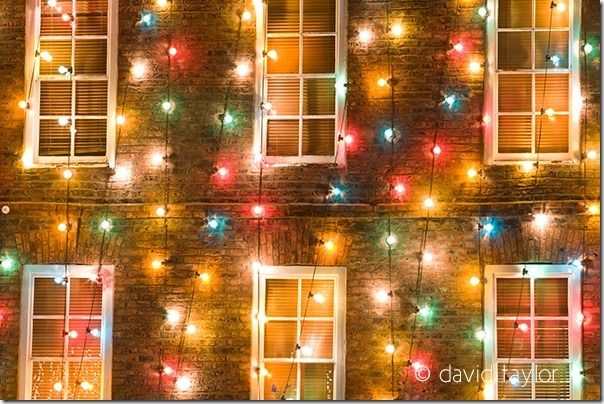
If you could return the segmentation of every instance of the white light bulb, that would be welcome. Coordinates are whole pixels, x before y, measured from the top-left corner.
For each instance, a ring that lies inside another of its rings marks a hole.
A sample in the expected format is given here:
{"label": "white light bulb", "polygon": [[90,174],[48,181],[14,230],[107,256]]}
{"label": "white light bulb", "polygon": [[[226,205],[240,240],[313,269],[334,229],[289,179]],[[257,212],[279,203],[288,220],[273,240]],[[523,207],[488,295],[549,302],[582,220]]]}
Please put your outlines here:
{"label": "white light bulb", "polygon": [[224,114],[223,120],[224,124],[229,124],[233,122],[234,118],[228,112]]}
{"label": "white light bulb", "polygon": [[67,169],[63,171],[63,177],[67,180],[71,179],[73,176],[73,172],[69,169]]}
{"label": "white light bulb", "polygon": [[239,77],[243,77],[247,76],[250,72],[250,66],[248,63],[244,62],[240,63],[236,66],[236,73]]}
{"label": "white light bulb", "polygon": [[58,119],[58,124],[61,126],[67,126],[65,125],[69,124],[69,118],[64,116],[59,118]]}
{"label": "white light bulb", "polygon": [[169,366],[164,366],[163,370],[162,370],[164,374],[168,375],[172,375],[174,372],[174,370]]}
{"label": "white light bulb", "polygon": [[164,161],[164,157],[163,155],[159,153],[156,153],[151,156],[151,165],[156,167],[162,165],[162,164]]}
{"label": "white light bulb", "polygon": [[40,58],[47,62],[51,62],[53,60],[53,56],[47,51],[44,51],[40,52]]}
{"label": "white light bulb", "polygon": [[69,330],[68,336],[73,339],[76,339],[78,336],[78,332],[75,330],[71,330],[70,332]]}
{"label": "white light bulb", "polygon": [[397,237],[394,235],[391,234],[386,237],[386,241],[387,245],[391,246],[397,243]]}
{"label": "white light bulb", "polygon": [[166,215],[166,211],[165,207],[158,207],[155,212],[158,217],[164,217]]}
{"label": "white light bulb", "polygon": [[556,9],[558,12],[562,12],[566,11],[566,4],[564,3],[558,2],[560,3],[556,3]]}
{"label": "white light bulb", "polygon": [[485,340],[486,336],[487,336],[486,331],[482,330],[477,330],[475,334],[476,340],[477,338],[480,342],[481,341]]}
{"label": "white light bulb", "polygon": [[187,334],[195,334],[197,330],[196,326],[192,324],[188,324],[185,330]]}
{"label": "white light bulb", "polygon": [[371,31],[367,29],[366,29],[359,31],[359,39],[361,42],[366,43],[370,42],[372,39],[373,35]]}
{"label": "white light bulb", "polygon": [[388,301],[390,297],[389,293],[384,290],[380,290],[376,292],[375,295],[376,300],[380,303],[384,303]]}
{"label": "white light bulb", "polygon": [[394,345],[391,343],[386,345],[385,349],[388,354],[392,354],[394,353],[396,349]]}
{"label": "white light bulb", "polygon": [[192,383],[189,377],[185,376],[181,376],[176,379],[175,383],[175,387],[180,391],[185,391],[192,387]]}
{"label": "white light bulb", "polygon": [[90,334],[94,337],[99,338],[101,335],[101,331],[97,328],[93,328],[90,332]]}
{"label": "white light bulb", "polygon": [[169,309],[171,310],[167,310],[166,315],[166,320],[171,324],[175,324],[179,322],[180,320],[180,314],[177,310],[173,309]]}
{"label": "white light bulb", "polygon": [[87,381],[84,381],[80,383],[80,386],[83,390],[88,391],[92,390],[93,386]]}
{"label": "white light bulb", "polygon": [[161,107],[164,112],[168,112],[172,110],[173,106],[173,103],[169,101],[164,101],[163,103],[162,101]]}
{"label": "white light bulb", "polygon": [[116,124],[121,125],[122,125],[126,122],[126,118],[122,115],[118,115],[116,118]]}
{"label": "white light bulb", "polygon": [[307,346],[301,346],[301,354],[304,356],[312,356],[313,352],[313,348],[310,346],[305,345]]}
{"label": "white light bulb", "polygon": [[460,53],[464,50],[464,47],[462,43],[460,42],[458,43],[456,43],[453,47],[454,50]]}
{"label": "white light bulb", "polygon": [[476,73],[480,72],[481,66],[479,62],[475,61],[471,61],[469,64],[469,71],[472,73]]}
{"label": "white light bulb", "polygon": [[396,37],[398,37],[402,35],[403,33],[403,27],[399,24],[394,24],[391,29],[392,34]]}
{"label": "white light bulb", "polygon": [[587,152],[587,158],[591,160],[593,160],[597,159],[598,155],[597,151],[593,150],[591,150]]}
{"label": "white light bulb", "polygon": [[535,225],[542,229],[543,228],[546,226],[549,220],[548,214],[540,213],[535,215],[534,220]]}
{"label": "white light bulb", "polygon": [[527,332],[529,329],[529,328],[528,324],[524,323],[520,323],[518,326],[518,329],[523,332]]}
{"label": "white light bulb", "polygon": [[585,54],[590,54],[593,50],[593,46],[591,44],[587,43],[583,45],[583,50]]}
{"label": "white light bulb", "polygon": [[210,278],[209,274],[207,273],[201,273],[199,276],[200,280],[205,283],[209,282]]}
{"label": "white light bulb", "polygon": [[433,199],[431,198],[426,198],[425,200],[424,198],[423,204],[424,208],[429,209],[433,208],[435,205],[435,203]]}
{"label": "white light bulb", "polygon": [[241,17],[243,21],[249,21],[252,17],[252,13],[249,11],[246,10],[242,13]]}
{"label": "white light bulb", "polygon": [[531,171],[534,167],[534,163],[530,161],[525,161],[521,163],[521,167],[522,171],[527,172]]}
{"label": "white light bulb", "polygon": [[484,18],[488,16],[488,9],[485,7],[483,6],[479,8],[478,11],[479,16],[482,16],[480,17]]}
{"label": "white light bulb", "polygon": [[107,231],[111,229],[111,221],[110,221],[106,219],[101,222],[100,226],[102,230]]}
{"label": "white light bulb", "polygon": [[474,276],[472,276],[469,281],[470,285],[475,286],[479,285],[480,283],[480,279],[478,277]]}
{"label": "white light bulb", "polygon": [[217,229],[219,225],[219,224],[218,220],[213,218],[208,221],[208,227],[210,227],[212,229]]}
{"label": "white light bulb", "polygon": [[144,63],[140,62],[139,62],[132,65],[131,70],[132,75],[136,78],[141,78],[145,75],[146,69],[146,67]]}
{"label": "white light bulb", "polygon": [[317,303],[321,304],[325,302],[325,296],[323,294],[317,293],[318,294],[313,294],[313,298]]}
{"label": "white light bulb", "polygon": [[125,181],[129,179],[131,175],[131,171],[129,168],[125,167],[119,167],[115,169],[115,174],[114,176],[116,180],[121,181]]}
{"label": "white light bulb", "polygon": [[433,261],[433,254],[429,252],[424,252],[422,258],[425,263],[429,263]]}
{"label": "white light bulb", "polygon": [[53,389],[57,392],[63,391],[62,390],[63,387],[61,382],[56,382],[55,384],[54,382]]}
{"label": "white light bulb", "polygon": [[277,60],[278,58],[278,54],[276,50],[272,49],[273,50],[269,50],[266,54],[268,57],[269,58],[273,60]]}
{"label": "white light bulb", "polygon": [[256,205],[252,208],[252,212],[254,216],[258,217],[262,216],[264,212],[264,208],[260,205]]}

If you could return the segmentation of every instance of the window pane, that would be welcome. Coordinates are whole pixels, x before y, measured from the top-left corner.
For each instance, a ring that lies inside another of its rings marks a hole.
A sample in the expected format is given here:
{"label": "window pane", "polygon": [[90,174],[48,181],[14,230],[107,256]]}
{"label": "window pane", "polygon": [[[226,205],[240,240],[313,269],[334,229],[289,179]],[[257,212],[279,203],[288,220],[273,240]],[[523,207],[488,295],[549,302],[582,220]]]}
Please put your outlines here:
{"label": "window pane", "polygon": [[551,17],[552,28],[564,28],[569,26],[569,13],[571,10],[568,3],[564,0],[556,1],[556,3],[565,3],[566,6],[564,12],[557,8],[551,9],[551,0],[536,0],[536,28],[548,29],[550,25],[550,15]]}
{"label": "window pane", "polygon": [[107,96],[108,92],[107,85],[107,81],[78,81],[76,84],[76,115],[107,115]]}
{"label": "window pane", "polygon": [[514,316],[518,315],[522,316],[526,316],[530,315],[530,279],[525,279],[498,278],[496,281],[497,283],[497,316]]}
{"label": "window pane", "polygon": [[529,359],[531,358],[531,346],[530,339],[531,335],[530,331],[530,321],[519,319],[518,324],[524,324],[529,326],[528,330],[524,331],[519,327],[514,330],[514,326],[515,320],[497,320],[497,355],[498,359],[514,358]]}
{"label": "window pane", "polygon": [[[542,104],[545,109],[552,108],[557,112],[569,112],[569,74],[556,74],[548,73],[546,83],[545,80],[545,75],[541,74],[535,76],[536,100],[536,108],[538,112]],[[544,99],[544,83],[546,90]]]}
{"label": "window pane", "polygon": [[57,75],[59,74],[58,70],[59,66],[71,67],[71,44],[70,40],[40,40],[40,52],[47,52],[52,56],[52,60],[48,62],[41,58],[39,58],[39,71],[40,75]]}
{"label": "window pane", "polygon": [[[532,396],[532,381],[531,364],[521,363],[498,363],[498,399],[517,400],[530,400]],[[518,381],[515,385],[510,382],[510,378],[514,377]]]}
{"label": "window pane", "polygon": [[535,291],[535,316],[568,316],[568,282],[567,278],[537,278],[534,283]]}
{"label": "window pane", "polygon": [[308,119],[303,121],[302,151],[303,155],[311,155],[328,156],[334,154],[335,119]]}
{"label": "window pane", "polygon": [[267,33],[281,33],[291,32],[299,33],[299,16],[300,12],[299,7],[300,0],[270,0],[268,3]]}
{"label": "window pane", "polygon": [[63,335],[64,327],[64,320],[62,319],[33,319],[32,336],[32,349],[31,351],[32,357],[62,357],[64,339]]}
{"label": "window pane", "polygon": [[272,105],[271,114],[280,115],[299,115],[300,80],[297,78],[268,78],[268,94],[267,99]]}
{"label": "window pane", "polygon": [[90,74],[91,75],[106,75],[107,55],[107,39],[102,39],[100,40],[76,40],[75,49],[75,54],[74,73],[80,75]]}
{"label": "window pane", "polygon": [[47,7],[45,3],[40,7],[41,17],[41,26],[40,35],[43,36],[51,35],[58,36],[60,35],[65,36],[70,36],[72,28],[69,22],[62,21],[62,13],[72,14],[72,1],[63,1],[65,2],[60,2],[61,12],[57,12],[54,7]]}
{"label": "window pane", "polygon": [[542,376],[537,379],[535,386],[535,399],[540,400],[549,400],[553,399],[562,400],[570,400],[570,365],[565,363],[561,363],[557,364],[537,364],[537,374]]}
{"label": "window pane", "polygon": [[[314,298],[309,299],[308,303],[307,316],[310,317],[334,317],[334,280],[321,280],[315,279],[312,285],[312,292],[314,296],[321,295],[324,300],[320,303]],[[310,291],[311,280],[306,279],[302,281],[302,294],[304,305]]]}
{"label": "window pane", "polygon": [[33,315],[64,315],[65,299],[65,295],[66,289],[63,285],[55,283],[53,278],[34,278],[34,290]]}
{"label": "window pane", "polygon": [[[100,391],[102,379],[101,378],[101,361],[88,361],[82,363],[81,368],[79,362],[73,362],[69,363],[69,376],[70,386],[68,397],[69,400],[101,400]],[[87,381],[91,386],[91,390],[85,390],[76,384],[77,381],[82,382]]]}
{"label": "window pane", "polygon": [[72,83],[68,81],[40,81],[40,115],[45,116],[67,116],[71,115],[72,87]]}
{"label": "window pane", "polygon": [[[568,119],[568,115],[555,115],[551,120],[547,116],[537,117],[537,120],[535,130],[536,148],[539,145],[540,152],[545,153],[563,153],[568,152],[569,134]],[[539,136],[539,129],[541,125],[542,121],[541,136]],[[539,137],[542,139],[539,141]]]}
{"label": "window pane", "polygon": [[336,7],[335,0],[304,0],[303,21],[303,32],[335,32],[335,21],[336,23],[335,11]]}
{"label": "window pane", "polygon": [[267,43],[267,50],[275,50],[277,53],[277,59],[275,60],[267,57],[267,74],[282,74],[299,73],[299,37],[287,37],[285,38],[268,38]]}
{"label": "window pane", "polygon": [[499,0],[498,3],[498,28],[530,28],[532,25],[532,0]]}
{"label": "window pane", "polygon": [[271,320],[265,324],[264,351],[264,358],[290,358],[295,348],[297,339],[297,321],[281,321]]}
{"label": "window pane", "polygon": [[532,112],[532,76],[529,74],[500,74],[498,77],[498,108],[500,112]]}
{"label": "window pane", "polygon": [[[568,57],[569,33],[565,31],[566,32],[552,32],[551,35],[548,53],[548,32],[535,32],[535,54],[536,68],[544,69],[546,65],[550,68],[568,68]],[[560,59],[557,67],[552,62],[547,60],[548,54],[550,57],[555,55]]]}
{"label": "window pane", "polygon": [[321,36],[319,37],[304,37],[303,42],[303,73],[335,73],[335,36]]}
{"label": "window pane", "polygon": [[328,363],[324,364],[320,363],[303,363],[301,366],[301,400],[333,400],[333,364]]}
{"label": "window pane", "polygon": [[264,363],[265,367],[270,375],[264,378],[264,400],[280,400],[284,392],[286,384],[288,386],[285,395],[285,399],[296,400],[297,382],[297,365],[289,363]]}
{"label": "window pane", "polygon": [[77,16],[76,35],[107,35],[107,15],[108,9],[107,0],[77,0],[76,3]]}
{"label": "window pane", "polygon": [[568,320],[535,320],[535,358],[551,359],[556,358],[565,359],[569,358],[568,333]]}
{"label": "window pane", "polygon": [[[78,334],[76,338],[69,338],[68,356],[73,357],[81,357],[83,351],[85,353],[84,357],[100,357],[100,338],[94,336],[85,332],[88,325],[88,319],[79,320],[70,319],[69,324],[69,330],[74,331]],[[91,320],[89,326],[91,330],[95,328],[99,330],[101,329],[101,320]]]}
{"label": "window pane", "polygon": [[69,154],[70,150],[70,125],[60,126],[58,123],[57,119],[41,119],[39,123],[39,156],[65,156]]}
{"label": "window pane", "polygon": [[56,382],[61,380],[61,372],[62,366],[61,361],[32,361],[32,383],[31,396],[33,400],[58,400],[62,399],[62,392],[55,391],[53,387]]}
{"label": "window pane", "polygon": [[297,317],[298,309],[298,280],[292,279],[266,279],[266,297],[265,314],[269,317]]}
{"label": "window pane", "polygon": [[76,128],[75,143],[75,156],[104,156],[106,153],[106,143],[107,123],[107,119],[78,119],[75,123]]}
{"label": "window pane", "polygon": [[299,153],[298,147],[299,143],[299,120],[268,120],[267,141],[267,154],[270,156],[297,156]]}
{"label": "window pane", "polygon": [[531,135],[532,131],[531,126],[531,116],[504,116],[500,115],[498,118],[498,153],[531,153],[532,141]]}
{"label": "window pane", "polygon": [[102,303],[102,283],[98,282],[93,282],[85,278],[70,278],[70,315],[101,315]]}
{"label": "window pane", "polygon": [[303,328],[300,343],[303,348],[301,355],[302,358],[314,358],[331,359],[333,356],[333,321],[317,321],[305,320]]}
{"label": "window pane", "polygon": [[331,115],[335,114],[335,79],[327,78],[320,78],[318,79],[305,79],[303,87],[303,115]]}
{"label": "window pane", "polygon": [[498,35],[498,68],[504,70],[531,69],[531,32],[500,32]]}

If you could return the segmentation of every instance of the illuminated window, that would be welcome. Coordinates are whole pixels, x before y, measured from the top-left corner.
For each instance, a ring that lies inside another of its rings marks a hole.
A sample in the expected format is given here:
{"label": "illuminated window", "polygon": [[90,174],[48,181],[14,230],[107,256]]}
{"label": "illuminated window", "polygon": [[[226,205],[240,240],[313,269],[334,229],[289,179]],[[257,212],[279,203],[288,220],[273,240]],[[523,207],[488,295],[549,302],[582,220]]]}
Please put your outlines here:
{"label": "illuminated window", "polygon": [[112,269],[104,266],[101,272],[104,283],[90,280],[97,273],[97,266],[68,266],[66,278],[64,265],[24,266],[21,311],[21,322],[19,400],[72,400],[76,399],[89,400],[111,399],[110,385],[113,293],[109,281],[112,275]]}
{"label": "illuminated window", "polygon": [[315,279],[312,280],[313,267],[265,267],[256,282],[259,298],[254,301],[255,310],[260,314],[260,320],[255,322],[253,349],[253,363],[259,369],[255,372],[252,399],[278,400],[282,398],[304,400],[344,400],[345,284],[345,272],[343,268],[317,267]]}
{"label": "illuminated window", "polygon": [[582,374],[581,349],[582,322],[580,280],[582,269],[571,265],[516,265],[486,266],[487,281],[485,292],[486,309],[485,314],[485,366],[493,371],[495,398],[516,400],[581,399]]}
{"label": "illuminated window", "polygon": [[579,150],[581,97],[579,83],[579,34],[578,7],[573,0],[557,0],[558,7],[551,8],[551,0],[491,0],[490,5],[493,15],[487,18],[489,69],[486,114],[493,118],[487,126],[487,154],[492,161],[517,161],[538,159],[551,161],[568,160],[580,157]]}
{"label": "illuminated window", "polygon": [[268,161],[333,163],[338,145],[338,134],[341,130],[345,87],[341,85],[344,81],[345,37],[341,32],[344,28],[343,20],[344,0],[272,0],[259,9],[259,25],[262,29],[258,36],[258,57],[265,57],[258,84],[262,97],[257,109],[257,141]]}
{"label": "illuminated window", "polygon": [[69,159],[71,163],[112,163],[114,139],[116,85],[117,17],[117,0],[58,0],[53,8],[46,1],[29,0],[26,73],[27,87],[31,86],[26,123],[26,151],[34,164],[64,163]]}

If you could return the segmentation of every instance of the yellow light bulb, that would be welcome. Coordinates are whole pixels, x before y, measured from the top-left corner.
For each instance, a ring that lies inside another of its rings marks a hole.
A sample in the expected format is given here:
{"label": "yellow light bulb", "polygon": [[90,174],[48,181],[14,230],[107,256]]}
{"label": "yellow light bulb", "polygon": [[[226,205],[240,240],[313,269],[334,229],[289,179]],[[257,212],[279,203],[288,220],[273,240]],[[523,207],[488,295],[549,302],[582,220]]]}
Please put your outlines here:
{"label": "yellow light bulb", "polygon": [[277,60],[278,58],[278,54],[276,50],[272,49],[273,50],[269,50],[266,55],[271,59],[273,60]]}
{"label": "yellow light bulb", "polygon": [[210,278],[209,274],[207,273],[201,273],[199,276],[200,280],[205,283],[209,282]]}
{"label": "yellow light bulb", "polygon": [[162,261],[156,259],[152,261],[151,266],[154,269],[159,269],[163,266]]}
{"label": "yellow light bulb", "polygon": [[61,232],[65,232],[67,229],[67,224],[65,223],[60,223],[57,227],[58,231]]}
{"label": "yellow light bulb", "polygon": [[27,101],[24,100],[20,100],[18,103],[19,108],[24,109],[28,108],[28,104]]}
{"label": "yellow light bulb", "polygon": [[597,204],[593,204],[589,206],[588,210],[590,214],[595,215],[599,213],[599,206]]}
{"label": "yellow light bulb", "polygon": [[359,32],[359,40],[364,43],[367,43],[371,41],[373,36],[372,32],[370,30],[364,29]]}
{"label": "yellow light bulb", "polygon": [[385,87],[388,83],[387,79],[381,78],[377,80],[377,85],[380,87]]}
{"label": "yellow light bulb", "polygon": [[521,163],[521,167],[522,171],[526,172],[530,172],[534,167],[534,163],[530,161],[526,161]]}
{"label": "yellow light bulb", "polygon": [[324,247],[329,251],[333,250],[335,246],[334,242],[330,240],[329,240],[324,243]]}
{"label": "yellow light bulb", "polygon": [[391,29],[393,36],[398,37],[402,35],[403,33],[403,27],[399,24],[394,24]]}
{"label": "yellow light bulb", "polygon": [[480,279],[476,276],[472,276],[469,281],[470,285],[475,286],[479,285],[480,283]]}
{"label": "yellow light bulb", "polygon": [[469,71],[472,73],[476,73],[480,72],[481,66],[479,62],[475,61],[471,61],[469,64]]}
{"label": "yellow light bulb", "polygon": [[426,198],[423,202],[423,204],[424,208],[429,209],[433,208],[435,204],[434,200],[431,198]]}
{"label": "yellow light bulb", "polygon": [[598,155],[597,151],[593,150],[591,150],[587,152],[587,158],[591,160],[593,160],[597,159]]}
{"label": "yellow light bulb", "polygon": [[386,345],[385,349],[388,354],[393,354],[395,352],[396,348],[392,343]]}
{"label": "yellow light bulb", "polygon": [[67,169],[63,171],[63,177],[67,180],[71,179],[73,176],[73,172],[69,169]]}
{"label": "yellow light bulb", "polygon": [[158,217],[164,217],[166,215],[166,211],[165,207],[158,207],[155,212]]}
{"label": "yellow light bulb", "polygon": [[478,174],[477,170],[473,168],[470,168],[467,172],[467,177],[471,179],[477,176]]}
{"label": "yellow light bulb", "polygon": [[131,71],[132,75],[136,78],[141,78],[144,76],[146,71],[146,67],[144,63],[141,62],[133,64]]}
{"label": "yellow light bulb", "polygon": [[125,116],[121,115],[118,115],[116,118],[116,123],[119,125],[123,125],[126,121],[126,120]]}
{"label": "yellow light bulb", "polygon": [[252,17],[252,13],[249,11],[245,10],[242,14],[241,17],[243,21],[247,21],[251,20]]}
{"label": "yellow light bulb", "polygon": [[192,324],[188,324],[185,330],[187,334],[195,334],[197,330],[196,326]]}

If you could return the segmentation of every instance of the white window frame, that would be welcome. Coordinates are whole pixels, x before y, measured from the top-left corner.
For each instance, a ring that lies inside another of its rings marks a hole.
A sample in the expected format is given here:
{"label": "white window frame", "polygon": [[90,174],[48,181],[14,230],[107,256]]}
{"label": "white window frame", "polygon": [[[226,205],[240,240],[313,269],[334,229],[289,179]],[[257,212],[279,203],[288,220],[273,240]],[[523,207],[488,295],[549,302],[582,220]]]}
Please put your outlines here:
{"label": "white window frame", "polygon": [[[31,97],[28,101],[31,106],[26,111],[24,134],[24,158],[31,168],[64,165],[68,162],[68,156],[39,156],[39,111],[40,83],[38,79],[40,58],[35,56],[40,35],[41,13],[41,7],[47,7],[45,0],[28,0],[26,20],[25,95],[27,96],[30,85],[33,85]],[[107,57],[106,73],[108,94],[106,152],[105,156],[73,156],[69,158],[71,165],[115,167],[117,87],[118,68],[117,64],[118,32],[118,0],[108,0]],[[32,84],[32,72],[35,67],[35,71]],[[72,140],[72,151],[74,146]]]}
{"label": "white window frame", "polygon": [[[497,347],[496,284],[495,278],[510,278],[521,279],[524,267],[528,272],[524,279],[530,279],[532,283],[535,278],[568,278],[568,283],[569,359],[556,361],[570,363],[570,384],[571,400],[581,400],[582,392],[582,378],[576,376],[583,370],[582,357],[582,326],[575,320],[582,314],[581,291],[581,285],[582,267],[573,265],[551,264],[520,264],[518,265],[488,265],[485,269],[485,309],[484,313],[486,337],[484,343],[485,360],[484,369],[491,369],[491,381],[494,395],[491,399],[497,399],[498,395]],[[534,303],[531,299],[531,317],[534,317]],[[523,360],[528,363],[538,363],[539,359]],[[522,359],[512,359],[514,363],[522,362]],[[532,333],[534,327],[530,326]]]}
{"label": "white window frame", "polygon": [[[507,164],[520,163],[524,161],[536,161],[537,153],[501,153],[497,152],[498,136],[498,105],[497,40],[498,0],[487,0],[487,7],[489,14],[486,19],[486,69],[484,90],[485,102],[483,115],[490,118],[490,122],[485,124],[485,160],[487,164]],[[567,153],[539,153],[539,160],[553,162],[569,162],[578,163],[581,159],[581,134],[580,125],[582,105],[580,82],[580,0],[564,0],[569,14],[569,64],[568,69],[562,69],[549,67],[548,72],[553,73],[560,72],[569,73],[570,86],[569,91],[569,148]],[[543,73],[543,69],[529,70],[517,72],[520,73]],[[534,119],[538,124],[539,116],[537,112]]]}
{"label": "white window frame", "polygon": [[[264,327],[256,319],[259,312],[263,316],[265,312],[265,285],[267,279],[311,279],[315,266],[263,266],[260,272],[254,276],[254,284],[252,340],[251,385],[251,400],[262,400],[264,389],[264,377],[258,374],[257,369],[263,367],[263,363]],[[334,395],[333,400],[344,400],[345,396],[346,320],[346,267],[317,266],[315,279],[325,279],[334,280],[334,306],[335,318],[333,342],[333,348],[334,366],[334,379],[333,383]],[[286,363],[291,363],[290,359]]]}
{"label": "white window frame", "polygon": [[[344,137],[346,132],[345,111],[345,102],[347,87],[346,65],[347,61],[347,13],[347,0],[336,0],[335,53],[335,75],[336,88],[335,102],[334,154],[327,156],[267,156],[266,150],[267,142],[267,120],[265,112],[262,108],[262,102],[266,101],[267,85],[265,48],[267,39],[266,27],[267,15],[267,6],[264,0],[254,1],[256,8],[256,49],[255,72],[255,105],[253,154],[262,154],[264,163],[273,166],[283,166],[309,164],[336,164],[340,166],[345,165],[345,142],[337,140],[340,135]],[[299,150],[301,150],[301,129],[299,129]],[[302,73],[299,74],[290,77],[303,77]],[[302,48],[300,48],[300,58],[302,58]],[[304,77],[312,77],[312,74],[308,74]],[[304,115],[295,115],[296,119]],[[320,74],[321,78],[327,74]],[[302,18],[299,23],[302,27]],[[301,15],[303,11],[301,7],[300,11]],[[300,93],[304,92],[301,87]],[[318,118],[323,116],[312,116]],[[287,118],[292,116],[283,116]]]}
{"label": "white window frame", "polygon": [[[24,265],[23,271],[21,302],[19,353],[19,377],[18,400],[31,400],[32,376],[31,342],[32,334],[33,291],[35,277],[63,277],[65,273],[65,265]],[[113,282],[103,282],[100,347],[101,351],[101,366],[102,370],[100,396],[102,400],[111,400],[112,367],[113,303]],[[90,265],[67,265],[67,272],[68,278],[90,278],[97,274],[98,266]],[[105,278],[113,276],[114,266],[102,266],[101,270]],[[88,316],[77,316],[77,320],[81,317],[87,320]],[[80,361],[79,356],[72,361]],[[63,389],[65,395],[67,389]]]}

